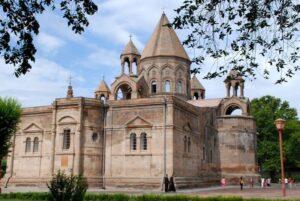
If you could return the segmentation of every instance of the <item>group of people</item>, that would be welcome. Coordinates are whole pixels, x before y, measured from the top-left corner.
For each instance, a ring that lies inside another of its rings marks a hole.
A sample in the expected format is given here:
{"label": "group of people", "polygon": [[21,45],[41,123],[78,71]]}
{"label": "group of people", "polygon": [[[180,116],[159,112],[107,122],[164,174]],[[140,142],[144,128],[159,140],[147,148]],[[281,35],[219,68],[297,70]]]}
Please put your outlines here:
{"label": "group of people", "polygon": [[[286,188],[292,188],[293,187],[295,183],[295,179],[294,179],[290,177],[291,178],[286,178],[285,177],[284,182],[286,186]],[[281,183],[281,179],[279,179],[279,183]]]}
{"label": "group of people", "polygon": [[165,192],[176,192],[176,190],[174,182],[174,177],[172,176],[171,175],[170,179],[166,173],[166,176],[165,176],[163,181],[164,187]]}
{"label": "group of people", "polygon": [[[242,190],[243,190],[244,185],[244,181],[243,177],[240,177],[239,182],[241,191]],[[223,189],[226,185],[226,180],[223,176],[220,182]],[[253,178],[250,178],[250,184],[253,189],[254,183],[254,182]]]}
{"label": "group of people", "polygon": [[266,178],[261,178],[261,187],[270,187],[271,185],[271,178],[268,178],[264,179]]}

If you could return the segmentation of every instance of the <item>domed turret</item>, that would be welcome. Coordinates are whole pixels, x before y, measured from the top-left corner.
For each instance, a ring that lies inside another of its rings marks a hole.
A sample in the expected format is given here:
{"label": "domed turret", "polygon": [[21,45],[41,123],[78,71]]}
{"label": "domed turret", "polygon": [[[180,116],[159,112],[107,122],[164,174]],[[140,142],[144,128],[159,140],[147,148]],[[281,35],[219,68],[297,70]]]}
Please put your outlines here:
{"label": "domed turret", "polygon": [[103,78],[102,80],[97,88],[95,92],[95,98],[97,99],[101,99],[101,100],[105,99],[108,100],[110,92],[110,90],[108,86],[104,80]]}
{"label": "domed turret", "polygon": [[226,85],[226,91],[227,93],[226,97],[229,98],[230,96],[230,88],[232,87],[233,94],[231,95],[236,98],[239,87],[240,89],[240,98],[244,98],[244,79],[239,74],[236,70],[231,70],[228,75],[226,79],[224,81]]}
{"label": "domed turret", "polygon": [[200,82],[194,74],[191,80],[190,79],[191,91],[191,97],[196,100],[200,99],[204,99],[205,97],[205,89],[201,83]]}
{"label": "domed turret", "polygon": [[[125,64],[127,63],[129,69],[129,75],[134,75],[133,70],[133,64],[135,63],[137,68],[138,68],[140,61],[141,56],[138,50],[132,41],[130,36],[130,39],[128,43],[124,49],[121,55],[120,54],[122,69],[122,74],[125,73]],[[138,69],[136,69],[136,72],[138,72]]]}

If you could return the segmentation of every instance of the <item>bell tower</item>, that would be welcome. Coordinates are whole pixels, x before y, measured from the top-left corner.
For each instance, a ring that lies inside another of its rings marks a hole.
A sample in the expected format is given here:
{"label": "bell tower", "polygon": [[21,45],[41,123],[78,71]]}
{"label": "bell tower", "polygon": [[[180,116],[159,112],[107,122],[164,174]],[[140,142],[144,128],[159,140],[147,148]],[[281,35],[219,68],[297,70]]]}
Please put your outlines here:
{"label": "bell tower", "polygon": [[240,93],[239,97],[242,98],[244,98],[244,79],[239,75],[237,71],[233,70],[231,70],[227,77],[224,81],[226,86],[226,97],[229,98],[230,98],[230,90],[232,87],[232,95],[233,97],[237,97],[238,95],[238,91],[240,88]]}
{"label": "bell tower", "polygon": [[[128,67],[129,76],[137,76],[139,71],[139,67],[141,55],[132,41],[130,35],[130,39],[128,43],[120,56],[122,69],[122,74],[126,73],[125,72],[125,67]],[[135,69],[136,71],[136,75],[134,72],[134,65],[132,64],[135,64],[137,69]],[[127,66],[124,65],[128,64],[127,65]]]}

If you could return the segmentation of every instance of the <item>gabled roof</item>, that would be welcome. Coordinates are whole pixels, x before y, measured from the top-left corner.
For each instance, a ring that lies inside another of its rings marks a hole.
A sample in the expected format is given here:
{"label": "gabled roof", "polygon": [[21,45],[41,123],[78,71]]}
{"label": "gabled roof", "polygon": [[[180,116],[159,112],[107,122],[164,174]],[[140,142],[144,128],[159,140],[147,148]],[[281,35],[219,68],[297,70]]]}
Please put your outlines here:
{"label": "gabled roof", "polygon": [[98,87],[97,86],[96,93],[97,91],[102,92],[110,92],[110,90],[108,86],[104,80],[102,80]]}
{"label": "gabled roof", "polygon": [[201,83],[200,82],[195,75],[194,75],[190,81],[191,87],[191,89],[198,89],[205,90],[205,89]]}
{"label": "gabled roof", "polygon": [[138,50],[134,44],[131,39],[130,39],[128,43],[124,49],[121,55],[122,57],[122,55],[126,55],[131,54],[140,55],[139,51]]}
{"label": "gabled roof", "polygon": [[218,107],[220,104],[222,100],[223,99],[201,99],[197,100],[192,100],[186,101],[189,103],[197,107],[202,107],[200,108],[207,107]]}
{"label": "gabled roof", "polygon": [[171,25],[165,14],[163,13],[158,24],[157,25],[148,42],[142,53],[141,59],[142,59],[155,56],[174,56],[190,60],[179,39]]}

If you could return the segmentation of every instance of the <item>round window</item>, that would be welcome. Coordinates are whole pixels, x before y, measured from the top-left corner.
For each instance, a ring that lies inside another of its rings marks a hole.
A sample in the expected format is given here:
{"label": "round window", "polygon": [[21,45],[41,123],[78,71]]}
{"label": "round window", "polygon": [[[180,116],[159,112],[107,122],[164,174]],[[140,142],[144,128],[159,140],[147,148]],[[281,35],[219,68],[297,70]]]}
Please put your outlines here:
{"label": "round window", "polygon": [[98,134],[97,133],[93,133],[92,136],[92,140],[95,142],[98,138]]}

